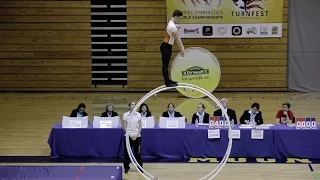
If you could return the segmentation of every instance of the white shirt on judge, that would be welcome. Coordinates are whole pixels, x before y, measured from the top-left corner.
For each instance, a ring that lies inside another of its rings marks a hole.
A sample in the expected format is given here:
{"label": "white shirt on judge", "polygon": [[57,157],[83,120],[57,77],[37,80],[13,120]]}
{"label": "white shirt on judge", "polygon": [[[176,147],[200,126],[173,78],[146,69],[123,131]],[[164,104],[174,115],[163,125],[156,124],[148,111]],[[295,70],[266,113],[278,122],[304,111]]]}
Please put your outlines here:
{"label": "white shirt on judge", "polygon": [[253,113],[250,108],[249,112],[250,116],[250,124],[254,125],[255,123],[255,118],[257,114],[258,113],[260,112]]}
{"label": "white shirt on judge", "polygon": [[203,111],[201,115],[198,111],[196,114],[199,118],[198,121],[199,123],[203,123],[204,113]]}
{"label": "white shirt on judge", "polygon": [[[139,121],[141,121],[141,114],[137,112],[136,111],[131,119],[130,120],[131,115],[131,112],[129,111],[127,112],[123,115],[123,120],[127,122],[127,133],[128,133],[130,137],[134,135],[136,136],[139,130]],[[141,133],[140,135],[139,133],[137,137],[141,137]]]}
{"label": "white shirt on judge", "polygon": [[145,112],[143,113],[141,113],[142,118],[143,117],[146,117],[147,113]]}
{"label": "white shirt on judge", "polygon": [[168,111],[168,114],[170,118],[174,118],[175,116],[175,112],[173,110],[172,112]]}

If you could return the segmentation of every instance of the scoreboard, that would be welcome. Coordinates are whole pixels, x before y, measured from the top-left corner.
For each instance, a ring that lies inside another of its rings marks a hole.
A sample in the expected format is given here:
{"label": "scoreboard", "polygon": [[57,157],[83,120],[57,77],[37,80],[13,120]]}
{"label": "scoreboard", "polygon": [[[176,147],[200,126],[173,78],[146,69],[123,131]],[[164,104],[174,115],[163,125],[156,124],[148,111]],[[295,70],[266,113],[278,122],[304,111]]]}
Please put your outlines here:
{"label": "scoreboard", "polygon": [[296,118],[296,129],[315,129],[317,128],[317,124],[316,119],[315,117],[308,117],[304,118]]}

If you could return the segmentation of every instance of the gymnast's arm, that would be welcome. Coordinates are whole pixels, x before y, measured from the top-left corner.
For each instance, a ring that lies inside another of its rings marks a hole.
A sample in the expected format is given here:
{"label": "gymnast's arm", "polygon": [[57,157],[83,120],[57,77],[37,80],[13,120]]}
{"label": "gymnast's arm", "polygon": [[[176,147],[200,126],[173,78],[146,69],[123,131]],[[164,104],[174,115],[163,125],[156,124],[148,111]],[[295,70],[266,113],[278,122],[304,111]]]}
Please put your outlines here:
{"label": "gymnast's arm", "polygon": [[123,128],[124,128],[124,132],[126,132],[127,126],[127,118],[124,113],[122,120]]}
{"label": "gymnast's arm", "polygon": [[137,138],[140,134],[141,135],[142,126],[142,122],[141,117],[139,121],[138,120],[139,127],[137,135]]}
{"label": "gymnast's arm", "polygon": [[171,29],[169,30],[173,33],[172,34],[174,37],[176,41],[179,48],[180,52],[183,57],[184,53],[184,46],[180,37],[178,33],[178,31],[176,27],[173,28],[175,29]]}

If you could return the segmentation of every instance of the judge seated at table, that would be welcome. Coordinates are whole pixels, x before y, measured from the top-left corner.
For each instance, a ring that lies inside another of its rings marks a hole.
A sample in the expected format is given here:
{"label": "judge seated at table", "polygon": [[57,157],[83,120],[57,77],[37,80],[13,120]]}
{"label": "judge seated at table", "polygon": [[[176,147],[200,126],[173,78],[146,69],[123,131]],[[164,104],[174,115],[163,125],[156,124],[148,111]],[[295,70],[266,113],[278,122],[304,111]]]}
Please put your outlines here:
{"label": "judge seated at table", "polygon": [[143,105],[142,103],[139,109],[139,113],[141,114],[141,117],[148,117],[152,116],[152,115],[147,104],[143,103]]}
{"label": "judge seated at table", "polygon": [[110,103],[109,102],[106,106],[106,112],[103,112],[101,116],[102,117],[114,117],[118,116],[118,113],[114,111],[114,105]]}
{"label": "judge seated at table", "polygon": [[205,108],[204,104],[200,103],[201,104],[198,104],[197,108],[197,112],[193,114],[192,118],[192,122],[190,123],[195,124],[196,121],[198,121],[198,123],[209,123],[209,118],[210,118],[209,114],[205,112]]}
{"label": "judge seated at table", "polygon": [[276,122],[277,124],[281,124],[294,123],[293,120],[294,122],[294,115],[292,111],[290,109],[291,105],[287,102],[282,104],[282,109],[277,112],[276,117]]}
{"label": "judge seated at table", "polygon": [[251,107],[251,109],[247,110],[244,111],[240,119],[240,124],[244,124],[259,125],[263,124],[262,112],[260,110],[259,112],[260,106],[258,103],[253,103]]}
{"label": "judge seated at table", "polygon": [[85,111],[86,105],[83,103],[82,103],[78,105],[77,109],[74,109],[71,113],[70,117],[83,117],[88,116],[86,112]]}
{"label": "judge seated at table", "polygon": [[[168,111],[164,112],[163,111],[162,117],[168,117],[172,118],[177,117],[183,117],[183,116],[180,112],[174,111],[174,104],[170,103],[169,103],[167,107]],[[187,119],[186,120],[187,122]]]}
{"label": "judge seated at table", "polygon": [[[222,98],[220,101],[220,102],[227,111],[227,115],[229,116],[230,121],[233,120],[235,125],[236,123],[237,125],[237,121],[236,112],[232,109],[228,108],[228,100],[226,98]],[[212,115],[217,116],[223,116],[221,109],[217,109],[219,110],[214,111],[214,114]]]}

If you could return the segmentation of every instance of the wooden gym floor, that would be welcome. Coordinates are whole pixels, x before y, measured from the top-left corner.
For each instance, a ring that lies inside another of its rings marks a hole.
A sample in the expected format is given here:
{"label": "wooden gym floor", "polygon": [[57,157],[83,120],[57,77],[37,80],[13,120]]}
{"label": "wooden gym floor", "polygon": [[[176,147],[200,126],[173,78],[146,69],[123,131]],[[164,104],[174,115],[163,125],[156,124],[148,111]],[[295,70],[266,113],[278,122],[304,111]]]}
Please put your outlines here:
{"label": "wooden gym floor", "polygon": [[[313,169],[313,172],[311,171],[307,164],[246,164],[226,164],[222,171],[213,179],[218,180],[319,180],[320,174],[320,165],[316,164],[312,165]],[[211,172],[218,164],[204,163],[198,163],[194,164],[186,163],[147,163],[143,166],[147,171],[149,173],[158,178],[162,180],[197,180],[201,178]],[[84,164],[76,163],[69,164],[63,163],[64,164],[33,163],[27,164],[25,163],[21,164],[16,163],[12,164],[0,164],[0,165],[25,166],[57,166],[61,165],[65,166],[68,165],[75,166],[73,165],[86,166],[122,166],[122,164],[116,163],[88,163]],[[124,174],[123,179],[128,180],[145,180],[136,169],[131,164],[131,169],[128,174]]]}
{"label": "wooden gym floor", "polygon": [[[99,115],[104,111],[106,103],[113,103],[117,112],[122,115],[127,109],[127,105],[131,100],[136,102],[146,93],[102,93],[4,93],[0,94],[0,108],[2,112],[0,123],[0,156],[49,156],[50,152],[50,148],[47,144],[47,139],[53,124],[61,122],[63,115],[70,115],[71,111],[76,108],[79,103],[85,103],[87,106],[86,110],[89,115],[91,121],[93,115]],[[235,110],[239,119],[244,109],[249,109],[253,102],[260,103],[265,123],[274,123],[276,111],[280,109],[283,102],[288,102],[292,105],[291,109],[297,117],[309,116],[320,117],[320,93],[279,93],[272,92],[268,93],[213,93],[218,98],[226,97],[229,101],[229,107]],[[307,164],[238,164],[227,164],[217,179],[276,179],[300,180],[315,179],[316,174],[320,169],[320,165],[312,165],[314,172],[311,172]],[[216,164],[208,163],[149,163],[144,166],[151,173],[165,180],[172,179],[198,179],[213,170]],[[196,110],[197,103],[204,103],[207,107],[206,111],[211,114],[215,109],[215,104],[207,99],[190,99],[182,97],[177,93],[169,92],[167,93],[159,93],[157,97],[152,97],[146,101],[156,119],[165,111],[168,103],[174,103],[177,110],[187,117],[190,123],[191,116]],[[132,172],[123,177],[130,180],[143,179],[134,169],[132,164]],[[53,165],[55,164],[41,164],[33,164],[34,165]],[[99,163],[99,165],[107,165],[104,163]],[[20,165],[15,163],[9,165]],[[87,163],[84,165],[91,165]]]}

